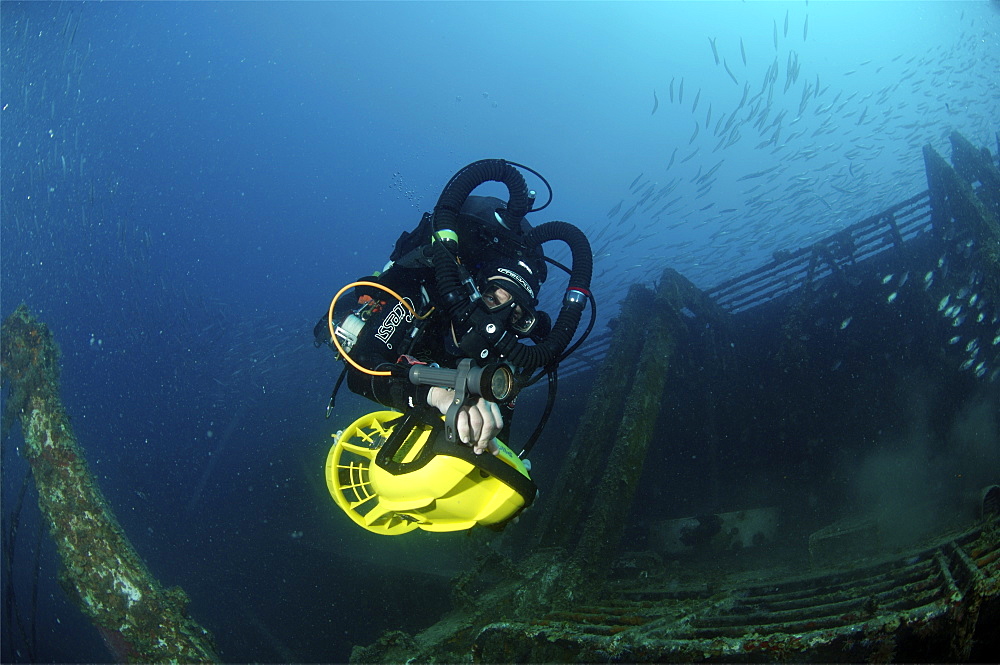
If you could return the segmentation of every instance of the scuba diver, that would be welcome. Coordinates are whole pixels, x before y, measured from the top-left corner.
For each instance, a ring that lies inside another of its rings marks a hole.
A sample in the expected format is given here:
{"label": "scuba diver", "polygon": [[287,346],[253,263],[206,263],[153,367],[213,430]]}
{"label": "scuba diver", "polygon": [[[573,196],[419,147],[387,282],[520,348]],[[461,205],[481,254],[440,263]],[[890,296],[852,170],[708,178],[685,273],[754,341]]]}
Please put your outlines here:
{"label": "scuba diver", "polygon": [[[431,238],[429,215],[425,215],[417,230],[401,235],[387,265],[375,279],[382,288],[356,286],[352,298],[361,309],[353,314],[364,323],[351,343],[350,357],[361,366],[379,370],[394,364],[438,363],[452,368],[459,359],[480,350],[465,340],[470,330],[458,328],[440,305],[442,301],[425,242]],[[539,289],[547,274],[541,248],[524,244],[524,237],[531,227],[523,217],[505,220],[506,203],[494,197],[469,196],[459,210],[460,237],[465,238],[464,263],[478,292],[482,312],[508,335],[541,341],[550,333],[551,321],[547,314],[537,309]],[[415,385],[406,377],[369,375],[351,365],[347,365],[347,385],[354,393],[399,411],[426,405],[446,414],[455,397],[455,391],[441,386]],[[457,423],[459,439],[479,453],[498,450],[492,439],[508,431],[513,410],[512,403],[501,405],[478,396],[460,407]],[[326,315],[315,328],[316,335],[329,339]],[[411,306],[413,313],[387,293],[389,289]],[[483,360],[496,353],[491,348],[486,356],[476,355]]]}
{"label": "scuba diver", "polygon": [[[543,177],[525,166],[493,158],[464,166],[445,186],[432,212],[425,213],[415,230],[401,234],[383,270],[341,288],[314,330],[315,346],[330,345],[345,365],[326,409],[328,418],[345,375],[351,391],[404,414],[397,419],[410,428],[416,423],[443,425],[445,438],[479,456],[485,451],[507,458],[507,466],[522,466],[520,472],[530,484],[526,469],[507,446],[514,403],[518,391],[547,375],[549,379],[549,403],[536,430],[518,456],[524,458],[543,428],[554,401],[557,365],[583,341],[595,322],[596,309],[589,290],[593,260],[587,236],[570,223],[552,221],[533,227],[524,217],[547,206],[552,200],[534,209],[535,196],[516,167],[531,171],[549,186]],[[556,321],[539,308],[539,290],[548,277],[547,262],[566,271],[570,277]],[[349,471],[333,472],[327,469],[333,495],[349,513],[354,502],[339,495],[355,466],[341,466]],[[541,245],[558,239],[568,245],[573,264],[568,268],[546,257]],[[477,186],[492,181],[505,184],[509,199],[470,195]],[[398,477],[408,468],[424,467],[426,461],[392,461],[383,449],[380,463]],[[591,322],[585,334],[568,350],[588,301],[591,305]],[[422,515],[403,515],[406,522],[422,521],[421,528],[440,529]],[[497,466],[485,456],[478,458],[481,474]],[[535,489],[519,488],[524,504],[530,504]],[[459,450],[437,454],[464,456]],[[383,431],[388,435],[397,420]],[[362,525],[370,529],[371,516]]]}

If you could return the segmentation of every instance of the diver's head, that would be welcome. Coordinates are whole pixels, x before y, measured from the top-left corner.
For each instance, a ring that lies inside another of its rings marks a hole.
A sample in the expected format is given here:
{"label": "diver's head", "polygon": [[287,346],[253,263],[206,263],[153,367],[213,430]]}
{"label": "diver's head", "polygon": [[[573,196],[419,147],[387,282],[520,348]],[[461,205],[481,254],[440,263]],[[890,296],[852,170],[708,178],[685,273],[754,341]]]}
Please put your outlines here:
{"label": "diver's head", "polygon": [[538,302],[537,297],[541,282],[538,267],[533,260],[493,254],[482,262],[475,278],[482,297],[483,304],[492,312],[509,311],[508,325],[519,336],[527,336],[531,334],[539,319],[536,309]]}

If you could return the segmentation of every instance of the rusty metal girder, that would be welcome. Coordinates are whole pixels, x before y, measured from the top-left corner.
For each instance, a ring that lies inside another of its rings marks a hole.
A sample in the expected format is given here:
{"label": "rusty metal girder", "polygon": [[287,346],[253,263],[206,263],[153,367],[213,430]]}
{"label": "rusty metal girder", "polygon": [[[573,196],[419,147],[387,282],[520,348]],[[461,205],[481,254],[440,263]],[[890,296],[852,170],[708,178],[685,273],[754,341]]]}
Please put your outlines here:
{"label": "rusty metal girder", "polygon": [[632,582],[610,591],[600,602],[552,612],[531,622],[490,624],[477,635],[472,653],[478,662],[674,662],[703,661],[724,662],[784,659],[835,662],[908,660],[937,661],[968,660],[976,640],[994,628],[978,624],[979,610],[984,603],[1000,603],[1000,535],[996,522],[905,557],[858,568],[709,591],[707,585],[695,585],[682,589]]}

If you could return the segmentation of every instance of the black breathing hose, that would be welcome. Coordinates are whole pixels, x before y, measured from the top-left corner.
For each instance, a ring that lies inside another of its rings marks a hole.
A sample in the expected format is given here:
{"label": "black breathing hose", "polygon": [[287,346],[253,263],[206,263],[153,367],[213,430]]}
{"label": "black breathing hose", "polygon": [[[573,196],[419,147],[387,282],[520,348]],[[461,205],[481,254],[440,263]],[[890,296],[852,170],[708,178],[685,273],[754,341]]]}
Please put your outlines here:
{"label": "black breathing hose", "polygon": [[[548,364],[562,353],[569,344],[579,325],[589,291],[593,267],[593,259],[590,244],[584,233],[572,224],[559,221],[552,221],[540,225],[529,232],[526,238],[526,243],[539,245],[552,240],[561,240],[569,246],[572,257],[572,268],[563,305],[548,337],[541,343],[531,346],[521,345],[514,337],[501,340],[502,348],[497,349],[515,366],[526,368],[530,371]],[[574,295],[584,296],[580,298],[570,297]]]}
{"label": "black breathing hose", "polygon": [[444,187],[433,212],[432,223],[434,234],[431,256],[435,271],[435,279],[438,290],[444,300],[444,307],[453,318],[464,304],[465,298],[461,283],[461,276],[456,260],[457,248],[446,232],[454,234],[460,211],[471,192],[481,184],[491,181],[501,182],[506,185],[509,193],[508,210],[513,214],[518,214],[517,220],[525,214],[529,206],[528,189],[523,177],[517,169],[500,159],[488,159],[474,162],[459,170]]}
{"label": "black breathing hose", "polygon": [[[462,277],[456,259],[457,250],[452,239],[461,208],[472,191],[485,182],[494,181],[506,184],[509,194],[507,212],[512,219],[520,219],[528,211],[530,203],[527,186],[522,175],[514,166],[501,159],[487,159],[472,163],[457,172],[443,189],[434,210],[432,221],[435,237],[431,253],[437,287],[449,315],[454,317],[465,305],[467,297],[462,288]],[[522,345],[512,334],[502,338],[496,350],[513,364],[530,372],[549,363],[560,355],[569,344],[578,326],[588,297],[593,267],[593,258],[588,238],[576,227],[566,222],[552,221],[534,228],[525,237],[526,245],[539,245],[552,240],[563,240],[569,247],[573,258],[569,283],[560,313],[548,337],[542,342],[533,346]]]}
{"label": "black breathing hose", "polygon": [[485,159],[468,165],[455,174],[442,191],[434,210],[433,222],[435,231],[453,228],[463,204],[474,189],[483,183],[491,181],[500,182],[507,186],[509,196],[507,207],[509,214],[515,219],[519,219],[527,213],[530,203],[527,186],[523,177],[517,169],[502,159]]}

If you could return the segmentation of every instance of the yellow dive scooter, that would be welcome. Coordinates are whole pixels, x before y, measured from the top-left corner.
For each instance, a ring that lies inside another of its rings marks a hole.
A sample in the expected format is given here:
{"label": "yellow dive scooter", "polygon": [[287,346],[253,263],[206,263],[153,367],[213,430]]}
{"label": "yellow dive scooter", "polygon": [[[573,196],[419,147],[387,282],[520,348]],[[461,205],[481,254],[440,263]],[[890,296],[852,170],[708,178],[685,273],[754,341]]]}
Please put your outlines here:
{"label": "yellow dive scooter", "polygon": [[454,370],[414,364],[407,372],[412,383],[453,388],[457,397],[445,417],[430,409],[414,409],[402,414],[392,411],[378,411],[365,415],[337,434],[326,460],[326,481],[332,497],[354,522],[372,532],[392,536],[418,529],[437,532],[467,530],[476,525],[501,526],[533,502],[537,489],[521,459],[499,440],[499,453],[478,455],[457,440],[455,426],[458,411],[469,394],[499,401],[509,400],[516,389],[508,366],[501,364],[474,368],[467,358]]}

